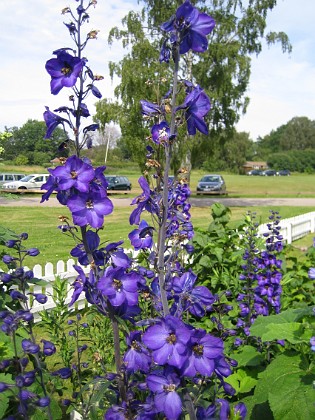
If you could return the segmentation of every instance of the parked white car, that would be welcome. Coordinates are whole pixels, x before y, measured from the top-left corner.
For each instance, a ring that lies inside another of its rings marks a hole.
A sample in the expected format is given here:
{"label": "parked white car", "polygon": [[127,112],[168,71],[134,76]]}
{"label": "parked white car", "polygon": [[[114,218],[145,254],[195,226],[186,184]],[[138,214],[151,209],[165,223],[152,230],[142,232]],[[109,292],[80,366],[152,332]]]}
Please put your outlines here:
{"label": "parked white car", "polygon": [[49,177],[49,174],[33,174],[25,176],[18,181],[4,183],[2,187],[4,189],[18,190],[27,189],[40,189],[43,184],[46,183]]}
{"label": "parked white car", "polygon": [[1,173],[0,176],[0,188],[2,188],[3,184],[6,183],[17,181],[18,181],[24,177],[25,177],[25,174],[7,173]]}

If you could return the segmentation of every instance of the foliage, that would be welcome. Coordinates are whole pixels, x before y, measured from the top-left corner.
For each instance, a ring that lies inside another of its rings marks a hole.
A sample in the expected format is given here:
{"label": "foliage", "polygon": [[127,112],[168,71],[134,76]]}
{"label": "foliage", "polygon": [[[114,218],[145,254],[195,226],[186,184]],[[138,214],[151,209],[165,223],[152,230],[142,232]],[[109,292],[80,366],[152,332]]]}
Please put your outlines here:
{"label": "foliage", "polygon": [[[204,160],[216,161],[215,150],[219,146],[223,155],[222,146],[225,140],[232,137],[231,132],[240,115],[246,111],[249,100],[246,95],[250,74],[250,54],[261,52],[264,38],[269,45],[277,42],[281,43],[283,51],[290,51],[291,47],[287,35],[282,32],[266,33],[266,17],[276,5],[276,1],[254,1],[246,6],[236,0],[230,1],[214,1],[207,4],[203,1],[195,1],[195,5],[214,17],[217,23],[216,28],[210,36],[211,47],[203,54],[196,55],[188,54],[187,59],[181,63],[181,74],[194,83],[196,79],[212,99],[212,109],[206,118],[211,131],[211,143],[200,134],[195,140],[191,137],[181,141],[176,154],[180,162],[196,147],[199,153],[199,142],[206,143],[206,156]],[[160,26],[170,12],[175,10],[176,4],[168,0],[157,3],[150,0],[143,0],[144,8],[140,13],[130,12],[122,21],[123,29],[113,28],[110,33],[109,42],[112,43],[116,39],[121,41],[124,47],[130,46],[130,52],[118,63],[110,63],[110,73],[121,78],[121,82],[115,92],[122,104],[122,110],[119,117],[119,123],[122,129],[122,135],[132,152],[132,156],[140,163],[146,143],[146,135],[143,129],[143,124],[139,119],[139,100],[144,97],[154,102],[166,93],[165,80],[169,80],[170,74],[168,67],[157,65],[158,53],[160,47],[158,35],[161,31]],[[234,158],[228,166],[236,167],[236,163]],[[227,129],[227,135],[220,136],[220,131]],[[220,137],[220,142],[215,140]]]}
{"label": "foliage", "polygon": [[[58,151],[58,145],[68,137],[66,135],[62,130],[57,128],[51,140],[44,139],[46,129],[45,122],[33,120],[29,120],[20,128],[17,127],[7,128],[8,136],[2,142],[4,148],[3,159],[8,160],[15,161],[17,165],[30,164],[40,164],[48,162],[56,157],[62,156],[66,156],[65,151]],[[23,154],[29,161],[19,159],[20,151],[23,151]],[[39,155],[42,158],[38,159]]]}

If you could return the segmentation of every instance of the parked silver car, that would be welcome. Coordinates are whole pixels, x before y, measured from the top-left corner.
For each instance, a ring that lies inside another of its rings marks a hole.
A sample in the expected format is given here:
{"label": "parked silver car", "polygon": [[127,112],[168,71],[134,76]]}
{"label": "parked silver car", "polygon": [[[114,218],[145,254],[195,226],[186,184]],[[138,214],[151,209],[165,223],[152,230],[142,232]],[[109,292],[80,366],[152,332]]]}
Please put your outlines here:
{"label": "parked silver car", "polygon": [[3,189],[14,190],[36,189],[40,189],[43,184],[46,183],[50,175],[48,174],[33,174],[25,176],[18,181],[10,182],[3,184]]}
{"label": "parked silver car", "polygon": [[4,183],[5,183],[17,181],[24,177],[25,175],[25,174],[7,173],[0,173],[0,187],[1,189]]}
{"label": "parked silver car", "polygon": [[203,176],[197,185],[197,195],[202,194],[216,194],[220,195],[222,194],[226,194],[226,185],[224,180],[222,176],[221,175],[213,174],[210,174]]}

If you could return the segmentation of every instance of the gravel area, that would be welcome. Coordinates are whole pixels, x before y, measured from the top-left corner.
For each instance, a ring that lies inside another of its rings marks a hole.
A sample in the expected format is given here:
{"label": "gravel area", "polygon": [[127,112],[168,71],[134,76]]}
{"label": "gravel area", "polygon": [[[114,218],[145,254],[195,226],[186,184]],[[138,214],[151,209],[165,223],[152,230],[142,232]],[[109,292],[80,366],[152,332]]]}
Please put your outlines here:
{"label": "gravel area", "polygon": [[[205,197],[201,198],[191,198],[190,201],[193,207],[210,207],[213,203],[218,202],[222,203],[228,207],[239,207],[262,206],[296,206],[315,207],[315,198],[240,198],[214,197],[210,198]],[[0,206],[35,206],[40,205],[46,207],[59,207],[60,205],[56,198],[52,197],[47,201],[43,203],[40,203],[41,196],[29,197],[26,195],[21,196],[14,196],[14,198],[8,198],[0,197]],[[130,206],[132,199],[130,198],[116,198],[111,196],[110,198],[112,201],[115,207],[126,207]]]}

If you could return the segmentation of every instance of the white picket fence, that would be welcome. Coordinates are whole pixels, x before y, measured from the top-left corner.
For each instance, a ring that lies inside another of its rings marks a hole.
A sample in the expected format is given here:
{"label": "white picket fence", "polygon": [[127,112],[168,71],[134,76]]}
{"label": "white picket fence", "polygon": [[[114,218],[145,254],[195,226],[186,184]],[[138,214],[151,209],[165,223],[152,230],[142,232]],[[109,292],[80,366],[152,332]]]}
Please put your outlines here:
{"label": "white picket fence", "polygon": [[[303,237],[310,233],[315,233],[315,212],[310,212],[304,214],[289,218],[280,220],[280,224],[281,228],[280,232],[283,237],[283,241],[290,245],[294,241]],[[258,231],[260,235],[268,231],[267,223],[259,226]]]}
{"label": "white picket fence", "polygon": [[[79,265],[75,260],[70,259],[66,262],[60,260],[57,263],[55,268],[52,263],[48,263],[43,267],[38,264],[34,266],[33,270],[35,278],[42,279],[48,282],[45,286],[34,285],[31,289],[31,293],[44,293],[48,298],[46,303],[42,304],[33,299],[32,304],[32,312],[36,321],[40,319],[38,313],[38,312],[51,309],[55,307],[53,285],[56,278],[58,277],[67,282],[67,297],[65,303],[69,304],[73,293],[73,289],[71,286],[74,281],[78,276],[78,272],[74,269],[73,265]],[[81,309],[87,306],[87,302],[84,293],[82,293],[73,307],[75,309]],[[80,266],[87,275],[89,271],[89,267],[86,267]]]}
{"label": "white picket fence", "polygon": [[[49,310],[55,306],[53,298],[53,283],[56,277],[59,277],[67,282],[67,289],[68,291],[66,303],[70,303],[73,291],[71,286],[78,275],[77,271],[73,267],[74,264],[79,264],[75,260],[71,259],[66,262],[58,261],[55,268],[52,263],[48,263],[43,267],[39,265],[35,265],[33,269],[34,277],[45,280],[49,283],[45,287],[41,286],[35,286],[32,290],[33,293],[44,293],[48,296],[48,300],[44,305],[40,304],[35,301],[33,303],[32,312],[34,313],[35,319],[39,319],[38,312],[39,312],[45,309]],[[281,220],[280,223],[281,228],[280,232],[283,237],[283,241],[290,244],[294,241],[315,231],[315,211],[297,216]],[[83,292],[75,304],[75,309],[81,309],[87,305]],[[263,233],[268,232],[267,224],[261,224],[258,229],[259,235],[263,235]],[[88,275],[89,267],[81,267]]]}

